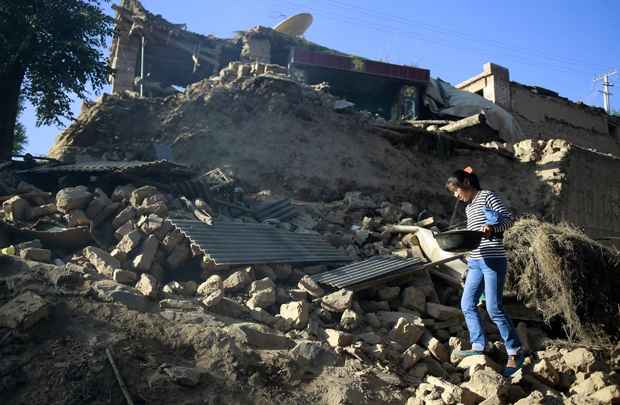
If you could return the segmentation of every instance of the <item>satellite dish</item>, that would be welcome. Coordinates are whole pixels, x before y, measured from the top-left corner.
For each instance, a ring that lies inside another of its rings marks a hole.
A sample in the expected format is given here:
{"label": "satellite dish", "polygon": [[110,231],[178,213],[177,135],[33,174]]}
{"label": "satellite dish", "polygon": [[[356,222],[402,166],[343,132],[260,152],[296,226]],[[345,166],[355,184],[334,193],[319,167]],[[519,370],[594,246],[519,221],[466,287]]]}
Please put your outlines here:
{"label": "satellite dish", "polygon": [[313,22],[313,16],[308,13],[302,13],[290,17],[284,20],[275,26],[273,30],[292,36],[302,36],[307,30]]}

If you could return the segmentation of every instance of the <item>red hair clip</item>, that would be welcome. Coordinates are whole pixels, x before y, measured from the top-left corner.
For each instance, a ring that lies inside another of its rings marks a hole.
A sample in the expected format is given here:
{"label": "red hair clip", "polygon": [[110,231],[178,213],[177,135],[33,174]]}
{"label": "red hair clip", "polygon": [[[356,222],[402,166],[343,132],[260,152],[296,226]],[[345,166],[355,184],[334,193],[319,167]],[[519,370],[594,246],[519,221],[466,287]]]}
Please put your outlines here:
{"label": "red hair clip", "polygon": [[464,168],[463,171],[469,174],[472,174],[474,171],[472,167],[470,166],[468,166]]}

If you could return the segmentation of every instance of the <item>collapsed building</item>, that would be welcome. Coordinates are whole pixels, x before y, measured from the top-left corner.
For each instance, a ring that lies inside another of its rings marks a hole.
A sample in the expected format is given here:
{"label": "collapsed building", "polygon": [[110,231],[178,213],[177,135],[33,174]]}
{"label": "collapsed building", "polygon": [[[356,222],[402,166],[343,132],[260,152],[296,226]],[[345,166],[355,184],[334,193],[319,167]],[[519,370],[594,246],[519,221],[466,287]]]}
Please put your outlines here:
{"label": "collapsed building", "polygon": [[536,86],[529,86],[510,80],[509,69],[492,63],[488,63],[483,66],[483,71],[479,74],[456,85],[458,89],[465,90],[479,95],[497,104],[513,114],[523,130],[523,139],[547,140],[554,138],[560,138],[586,149],[593,149],[602,153],[620,156],[620,120],[616,117],[607,114],[602,108],[592,107],[582,103],[575,103],[551,90]]}
{"label": "collapsed building", "polygon": [[[235,39],[222,39],[193,33],[145,10],[139,2],[127,0],[117,7],[117,27],[111,50],[113,96],[106,96],[95,104],[85,104],[81,118],[61,135],[49,154],[62,160],[95,160],[99,157],[153,160],[164,156],[150,153],[154,144],[167,145],[168,157],[197,165],[207,170],[224,165],[257,188],[270,187],[286,194],[314,198],[336,197],[357,188],[390,190],[393,195],[420,194],[437,199],[444,215],[451,211],[436,174],[469,164],[476,166],[478,152],[433,159],[430,166],[421,163],[430,157],[422,144],[437,143],[437,136],[449,143],[459,142],[459,148],[491,150],[480,145],[495,147],[496,152],[515,157],[512,145],[524,141],[520,148],[529,161],[523,165],[505,158],[492,165],[481,164],[477,168],[490,186],[504,183],[497,174],[528,172],[516,184],[527,183],[516,198],[506,197],[519,214],[532,213],[554,221],[569,221],[585,228],[592,237],[613,241],[620,235],[619,188],[606,173],[619,170],[617,120],[601,110],[571,102],[549,92],[511,82],[507,69],[488,63],[481,74],[454,87],[439,79],[431,79],[429,70],[374,61],[345,54],[263,26],[240,32]],[[554,155],[552,145],[561,145],[551,139],[567,140]],[[142,88],[144,95],[160,97],[135,98]],[[553,156],[553,163],[536,151],[545,150],[544,156]],[[282,156],[271,155],[274,146]],[[140,129],[133,128],[134,122],[142,122]],[[251,149],[241,144],[256,144]],[[171,86],[185,87],[184,92]]]}
{"label": "collapsed building", "polygon": [[[456,88],[420,68],[383,63],[347,55],[267,27],[256,27],[227,40],[193,33],[145,10],[137,0],[124,0],[117,9],[117,27],[111,51],[113,93],[83,104],[79,118],[60,134],[46,162],[29,159],[1,164],[0,264],[10,270],[0,275],[0,338],[8,359],[0,363],[0,393],[15,401],[38,403],[60,400],[70,403],[170,402],[448,404],[608,403],[620,400],[617,351],[620,259],[611,246],[620,235],[620,187],[608,174],[620,169],[620,160],[611,149],[592,151],[593,144],[577,143],[518,112],[523,106],[502,99],[500,81],[493,75]],[[473,165],[485,187],[499,192],[517,216],[533,215],[551,222],[568,221],[581,227],[554,226],[528,216],[505,235],[512,267],[505,305],[530,356],[525,368],[509,379],[500,375],[505,356],[499,333],[484,310],[482,314],[493,347],[484,355],[462,360],[451,355],[467,342],[467,333],[458,304],[466,264],[462,255],[439,249],[434,233],[463,223],[463,208],[446,193],[444,182],[454,169]],[[539,135],[528,138],[531,128],[541,128]],[[46,353],[36,364],[28,359]]]}

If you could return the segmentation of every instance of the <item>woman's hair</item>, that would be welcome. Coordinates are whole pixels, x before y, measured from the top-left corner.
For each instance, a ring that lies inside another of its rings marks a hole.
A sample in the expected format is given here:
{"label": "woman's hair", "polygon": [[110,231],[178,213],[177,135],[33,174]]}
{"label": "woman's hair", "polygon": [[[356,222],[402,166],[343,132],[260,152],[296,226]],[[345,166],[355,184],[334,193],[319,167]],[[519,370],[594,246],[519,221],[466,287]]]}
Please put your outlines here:
{"label": "woman's hair", "polygon": [[453,173],[451,177],[448,178],[446,186],[452,193],[456,188],[461,188],[467,190],[471,189],[480,190],[481,188],[479,180],[477,176],[469,166],[463,170],[458,170]]}

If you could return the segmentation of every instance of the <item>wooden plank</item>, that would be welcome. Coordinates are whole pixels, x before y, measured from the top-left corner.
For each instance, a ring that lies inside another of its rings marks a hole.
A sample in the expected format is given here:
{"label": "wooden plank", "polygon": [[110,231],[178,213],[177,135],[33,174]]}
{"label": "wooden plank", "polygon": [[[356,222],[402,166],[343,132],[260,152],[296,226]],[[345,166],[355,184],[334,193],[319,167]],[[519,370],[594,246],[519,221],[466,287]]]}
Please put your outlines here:
{"label": "wooden plank", "polygon": [[[420,244],[422,250],[426,257],[433,262],[435,262],[462,255],[462,254],[447,252],[441,249],[435,239],[433,231],[422,227],[415,227],[415,234]],[[464,276],[467,269],[467,264],[461,260],[455,260],[441,265],[442,270],[452,279],[459,280]]]}

